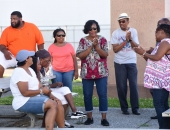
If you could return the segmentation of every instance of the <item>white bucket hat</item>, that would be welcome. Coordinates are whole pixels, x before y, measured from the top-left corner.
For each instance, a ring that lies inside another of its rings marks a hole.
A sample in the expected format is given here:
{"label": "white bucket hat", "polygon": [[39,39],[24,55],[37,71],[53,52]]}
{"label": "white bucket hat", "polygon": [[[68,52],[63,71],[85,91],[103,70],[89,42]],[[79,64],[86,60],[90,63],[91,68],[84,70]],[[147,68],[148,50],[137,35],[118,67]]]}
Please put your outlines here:
{"label": "white bucket hat", "polygon": [[119,16],[118,21],[122,19],[127,18],[129,19],[130,17],[126,14],[128,13],[121,13]]}

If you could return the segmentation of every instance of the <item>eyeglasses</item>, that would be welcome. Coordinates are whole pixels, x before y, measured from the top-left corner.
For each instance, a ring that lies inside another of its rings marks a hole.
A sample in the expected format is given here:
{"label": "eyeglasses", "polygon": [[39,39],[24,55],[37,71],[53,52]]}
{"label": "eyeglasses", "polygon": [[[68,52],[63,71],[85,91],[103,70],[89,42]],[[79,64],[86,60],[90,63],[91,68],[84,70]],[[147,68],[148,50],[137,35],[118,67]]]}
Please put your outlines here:
{"label": "eyeglasses", "polygon": [[118,22],[120,23],[125,23],[127,21],[123,20],[121,21]]}
{"label": "eyeglasses", "polygon": [[45,60],[45,59],[43,60],[47,63],[50,63],[52,61],[50,60]]}
{"label": "eyeglasses", "polygon": [[93,28],[89,29],[89,31],[96,30],[98,29],[96,28]]}
{"label": "eyeglasses", "polygon": [[64,37],[67,35],[56,35],[58,37],[62,37],[60,36]]}

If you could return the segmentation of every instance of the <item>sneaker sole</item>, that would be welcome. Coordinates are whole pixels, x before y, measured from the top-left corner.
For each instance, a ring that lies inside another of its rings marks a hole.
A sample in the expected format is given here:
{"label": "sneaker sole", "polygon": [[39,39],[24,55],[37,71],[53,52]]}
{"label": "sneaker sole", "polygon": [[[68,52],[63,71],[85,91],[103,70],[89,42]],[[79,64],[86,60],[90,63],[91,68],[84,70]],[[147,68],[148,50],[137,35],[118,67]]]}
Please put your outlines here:
{"label": "sneaker sole", "polygon": [[85,118],[86,116],[87,115],[82,115],[80,116],[72,116],[69,118],[74,119]]}

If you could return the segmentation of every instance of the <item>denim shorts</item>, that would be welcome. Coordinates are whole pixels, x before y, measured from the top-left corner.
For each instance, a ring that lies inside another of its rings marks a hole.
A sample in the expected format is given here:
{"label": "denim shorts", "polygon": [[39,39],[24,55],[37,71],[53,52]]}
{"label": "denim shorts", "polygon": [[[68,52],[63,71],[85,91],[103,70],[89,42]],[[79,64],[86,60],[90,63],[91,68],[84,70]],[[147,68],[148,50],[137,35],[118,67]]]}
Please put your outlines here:
{"label": "denim shorts", "polygon": [[44,95],[40,95],[40,96],[29,97],[31,98],[21,107],[16,111],[18,111],[27,113],[38,114],[44,113],[44,106],[45,104],[44,103],[50,98]]}

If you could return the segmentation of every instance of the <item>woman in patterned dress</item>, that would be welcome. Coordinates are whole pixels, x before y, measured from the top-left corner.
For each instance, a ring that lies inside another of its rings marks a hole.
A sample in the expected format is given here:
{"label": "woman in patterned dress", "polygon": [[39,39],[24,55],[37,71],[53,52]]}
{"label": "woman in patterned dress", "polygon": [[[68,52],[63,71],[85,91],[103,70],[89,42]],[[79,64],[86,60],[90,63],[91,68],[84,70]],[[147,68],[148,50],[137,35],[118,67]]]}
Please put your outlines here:
{"label": "woman in patterned dress", "polygon": [[139,54],[143,56],[147,61],[147,63],[144,75],[144,87],[151,89],[152,89],[153,95],[153,101],[155,109],[157,114],[159,126],[160,129],[170,129],[170,118],[164,117],[162,117],[162,113],[168,109],[170,108],[165,104],[168,104],[168,100],[170,89],[170,56],[169,58],[170,50],[170,25],[163,24],[159,26],[158,26],[156,30],[156,41],[159,42],[160,42],[154,49],[151,54],[148,53],[141,47],[134,48],[135,51]]}

